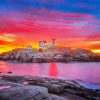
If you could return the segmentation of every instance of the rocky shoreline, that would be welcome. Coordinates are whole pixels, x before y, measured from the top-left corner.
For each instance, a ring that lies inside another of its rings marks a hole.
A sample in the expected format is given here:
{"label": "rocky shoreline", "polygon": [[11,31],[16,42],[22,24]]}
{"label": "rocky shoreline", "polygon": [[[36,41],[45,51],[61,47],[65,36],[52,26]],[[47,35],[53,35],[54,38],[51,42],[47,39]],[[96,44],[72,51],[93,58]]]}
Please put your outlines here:
{"label": "rocky shoreline", "polygon": [[100,90],[98,89],[94,90],[90,89],[88,89],[80,85],[80,84],[73,80],[67,80],[51,78],[42,77],[28,76],[22,76],[6,75],[1,75],[0,78],[0,100],[100,100]]}
{"label": "rocky shoreline", "polygon": [[0,60],[7,61],[12,61],[23,62],[36,63],[51,62],[65,62],[63,63],[72,62],[100,62],[100,55],[97,55],[92,52],[88,50],[81,49],[71,50],[70,48],[62,47],[55,47],[49,48],[43,51],[41,50],[36,50],[31,47],[26,47],[28,48],[21,49],[17,49],[7,52],[0,54]]}

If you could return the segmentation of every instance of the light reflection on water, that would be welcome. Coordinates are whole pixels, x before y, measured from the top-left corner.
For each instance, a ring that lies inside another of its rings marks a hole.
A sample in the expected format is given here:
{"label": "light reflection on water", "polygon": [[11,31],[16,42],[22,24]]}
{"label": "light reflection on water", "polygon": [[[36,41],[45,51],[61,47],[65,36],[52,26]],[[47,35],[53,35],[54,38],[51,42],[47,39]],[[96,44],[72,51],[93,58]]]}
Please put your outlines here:
{"label": "light reflection on water", "polygon": [[0,86],[0,90],[5,89],[11,88],[11,86]]}
{"label": "light reflection on water", "polygon": [[78,80],[76,79],[88,82],[97,83],[95,84],[100,84],[100,62],[96,63],[95,62],[91,63],[53,63],[55,62],[49,63],[13,63],[7,62],[3,63],[5,62],[0,62],[0,72],[3,72],[12,71],[13,74],[20,75],[26,75],[41,76],[53,77],[67,79],[71,79]]}
{"label": "light reflection on water", "polygon": [[6,64],[4,63],[6,62],[1,62],[0,60],[0,73],[3,73],[1,72],[6,73],[8,70],[8,68]]}

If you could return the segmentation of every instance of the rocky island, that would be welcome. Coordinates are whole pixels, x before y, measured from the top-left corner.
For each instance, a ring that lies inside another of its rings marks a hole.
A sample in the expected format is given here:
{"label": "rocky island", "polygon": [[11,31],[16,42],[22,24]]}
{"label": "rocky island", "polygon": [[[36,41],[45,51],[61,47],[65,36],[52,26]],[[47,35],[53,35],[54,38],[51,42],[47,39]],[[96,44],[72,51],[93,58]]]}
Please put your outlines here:
{"label": "rocky island", "polygon": [[22,76],[0,75],[0,100],[100,100],[100,90],[98,89],[94,90],[85,88],[76,81],[72,80],[65,80],[52,78],[29,76]]}
{"label": "rocky island", "polygon": [[71,50],[71,48],[67,47],[60,47],[56,46],[50,47],[46,49],[40,49],[42,48],[36,49],[34,49],[30,46],[26,47],[28,48],[15,49],[11,51],[0,54],[0,60],[9,61],[27,62],[80,62],[78,61],[87,62],[99,62],[100,60],[100,55],[94,54],[92,51],[88,50],[81,49],[79,48],[80,49]]}

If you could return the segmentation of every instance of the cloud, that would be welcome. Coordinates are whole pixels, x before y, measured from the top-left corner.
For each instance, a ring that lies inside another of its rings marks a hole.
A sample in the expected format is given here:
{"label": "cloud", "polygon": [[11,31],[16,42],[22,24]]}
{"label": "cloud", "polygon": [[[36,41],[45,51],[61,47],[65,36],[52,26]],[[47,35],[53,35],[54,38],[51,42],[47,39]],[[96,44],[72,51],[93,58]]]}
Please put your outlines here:
{"label": "cloud", "polygon": [[[22,13],[18,12],[16,14],[13,12],[5,13],[5,16],[2,17],[1,15],[0,20],[0,31],[8,30],[6,31],[9,32],[14,32],[12,31],[19,32],[32,32],[36,29],[45,28],[55,28],[53,27],[63,29],[67,30],[65,29],[81,28],[89,25],[90,28],[89,22],[90,23],[94,23],[92,20],[93,20],[93,16],[89,14],[85,14],[69,13],[64,13],[52,11],[44,10],[34,10],[36,11],[25,12]],[[93,26],[95,25],[91,24]],[[96,23],[98,22],[95,22],[95,24]],[[34,14],[32,13],[34,12]],[[6,17],[7,16],[9,17]]]}
{"label": "cloud", "polygon": [[[92,38],[91,38],[93,34],[99,34],[96,29],[99,27],[99,20],[96,20],[91,14],[87,14],[69,13],[63,13],[54,11],[42,10],[35,10],[35,11],[24,12],[22,13],[18,12],[16,13],[12,12],[6,13],[8,12],[5,12],[5,16],[0,16],[0,24],[1,22],[0,31],[2,33],[9,33],[16,34],[16,36],[21,37],[22,37],[22,40],[25,41],[25,37],[24,39],[23,36],[24,34],[27,38],[26,39],[29,41],[34,39],[35,41],[41,39],[41,38],[48,39],[54,37],[61,40],[62,41],[71,39],[76,41],[76,40],[80,39],[84,40],[85,38],[94,39]],[[97,36],[93,37],[96,39],[99,37]],[[22,35],[22,36],[20,35],[21,33]],[[69,19],[70,17],[70,21]],[[34,15],[33,13],[34,12]],[[88,36],[90,37],[87,37]]]}
{"label": "cloud", "polygon": [[0,35],[0,40],[2,41],[11,42],[15,41],[15,35],[14,34],[10,34],[2,33],[4,34]]}
{"label": "cloud", "polygon": [[[91,9],[90,9],[90,7],[94,4],[90,5],[91,2],[89,0],[89,7],[90,10],[87,10],[88,8],[88,4],[85,8],[85,4],[87,4],[83,2],[83,5],[81,10],[79,9],[81,6],[82,2],[78,4],[78,3],[73,2],[73,5],[72,2],[73,0],[68,1],[68,2],[65,0],[12,0],[14,1],[9,0],[1,0],[0,3],[0,42],[1,40],[0,45],[3,44],[8,43],[8,42],[13,45],[21,45],[31,43],[35,44],[36,42],[38,46],[38,41],[42,39],[44,39],[50,42],[50,39],[55,38],[57,39],[59,45],[61,46],[65,44],[65,46],[71,46],[75,48],[76,47],[80,47],[92,49],[98,47],[96,41],[100,40],[100,29],[99,31],[100,25],[100,20],[95,17],[95,14],[91,12],[91,10],[93,10],[94,13],[95,10]],[[80,6],[75,8],[76,4],[80,5]],[[72,44],[76,43],[76,45],[75,46]],[[96,15],[97,15],[97,11],[96,11]],[[95,3],[94,6],[96,5]],[[90,13],[87,12],[89,11]]]}

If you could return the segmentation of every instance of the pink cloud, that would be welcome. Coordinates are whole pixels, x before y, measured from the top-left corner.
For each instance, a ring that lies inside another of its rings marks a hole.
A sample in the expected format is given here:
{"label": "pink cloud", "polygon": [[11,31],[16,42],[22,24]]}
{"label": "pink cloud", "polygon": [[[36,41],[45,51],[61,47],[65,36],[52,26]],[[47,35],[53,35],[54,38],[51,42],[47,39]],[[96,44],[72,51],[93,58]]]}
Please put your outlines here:
{"label": "pink cloud", "polygon": [[[99,40],[100,38],[99,38],[100,36],[95,29],[99,26],[97,24],[97,26],[90,23],[98,23],[98,21],[94,19],[95,18],[91,15],[87,14],[68,13],[64,13],[52,11],[49,12],[48,10],[35,10],[33,11],[20,13],[20,12],[13,13],[15,12],[8,12],[10,13],[5,12],[5,16],[0,16],[0,33],[9,33],[16,34],[16,40],[19,44],[23,42],[23,43],[32,42],[37,42],[41,39],[49,40],[54,37],[55,38],[56,38],[59,43],[63,42],[66,44],[67,42],[74,41],[86,41]],[[66,20],[69,18],[70,18],[70,20]],[[93,29],[95,30],[90,30]]]}

